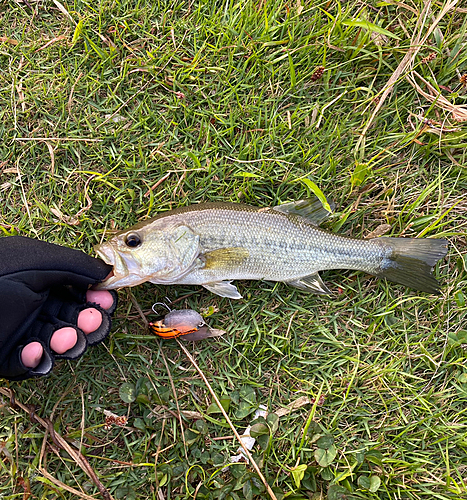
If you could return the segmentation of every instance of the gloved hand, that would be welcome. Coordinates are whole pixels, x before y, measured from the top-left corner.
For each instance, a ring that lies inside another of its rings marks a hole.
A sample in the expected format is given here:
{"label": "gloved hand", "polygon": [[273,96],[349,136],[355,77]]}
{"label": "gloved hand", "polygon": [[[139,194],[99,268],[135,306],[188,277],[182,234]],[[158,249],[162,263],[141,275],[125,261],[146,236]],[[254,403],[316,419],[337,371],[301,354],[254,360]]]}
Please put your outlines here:
{"label": "gloved hand", "polygon": [[115,292],[87,290],[90,285],[103,280],[112,270],[111,266],[80,251],[25,237],[14,236],[0,238],[0,378],[19,380],[50,373],[56,359],[76,359],[84,353],[88,345],[94,345],[105,339],[111,328],[111,315],[116,308],[117,296]]}

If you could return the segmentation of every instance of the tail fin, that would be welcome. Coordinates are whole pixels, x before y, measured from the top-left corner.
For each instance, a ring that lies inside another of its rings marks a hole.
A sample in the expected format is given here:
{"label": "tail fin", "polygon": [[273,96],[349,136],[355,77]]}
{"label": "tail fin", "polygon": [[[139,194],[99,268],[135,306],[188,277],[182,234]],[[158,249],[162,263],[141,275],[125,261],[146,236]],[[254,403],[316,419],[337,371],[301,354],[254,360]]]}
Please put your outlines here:
{"label": "tail fin", "polygon": [[406,286],[421,291],[431,293],[439,293],[440,285],[433,275],[432,270],[437,261],[441,259],[447,254],[448,246],[448,241],[444,239],[417,239],[401,238],[381,237],[374,240],[392,249],[392,251],[383,261],[380,271],[377,276]]}

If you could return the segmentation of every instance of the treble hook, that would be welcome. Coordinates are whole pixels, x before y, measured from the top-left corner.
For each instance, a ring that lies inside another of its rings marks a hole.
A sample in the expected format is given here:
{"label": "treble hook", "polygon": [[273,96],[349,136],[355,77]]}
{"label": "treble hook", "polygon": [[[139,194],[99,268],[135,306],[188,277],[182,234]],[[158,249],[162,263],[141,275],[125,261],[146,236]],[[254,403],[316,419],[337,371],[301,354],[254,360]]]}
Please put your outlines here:
{"label": "treble hook", "polygon": [[159,314],[158,311],[155,310],[155,306],[159,306],[157,305],[163,306],[167,309],[169,313],[173,311],[172,310],[166,303],[161,302],[157,302],[153,304],[151,308],[152,310],[155,314]]}

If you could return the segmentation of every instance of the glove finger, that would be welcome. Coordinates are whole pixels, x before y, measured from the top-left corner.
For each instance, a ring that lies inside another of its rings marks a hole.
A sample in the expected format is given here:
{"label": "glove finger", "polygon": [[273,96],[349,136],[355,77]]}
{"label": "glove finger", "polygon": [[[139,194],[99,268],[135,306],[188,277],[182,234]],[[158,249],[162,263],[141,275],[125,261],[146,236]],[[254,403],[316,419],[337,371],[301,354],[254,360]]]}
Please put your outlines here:
{"label": "glove finger", "polygon": [[[31,328],[32,336],[40,340],[43,345],[45,345],[47,351],[51,353],[56,359],[77,359],[86,351],[88,343],[86,336],[83,331],[74,324],[55,318],[40,316],[39,317]],[[77,337],[75,345],[63,353],[57,353],[52,350],[51,345],[52,337],[56,331],[67,327],[71,327],[76,331]]]}
{"label": "glove finger", "polygon": [[[45,310],[55,316],[61,307],[61,303],[74,304],[81,305],[86,304],[88,308],[94,305],[103,307],[98,299],[94,300],[93,299],[97,293],[101,294],[105,293],[111,295],[112,304],[108,307],[104,307],[105,311],[110,315],[114,313],[118,304],[118,296],[115,290],[103,291],[98,292],[75,286],[61,286],[51,288],[51,295],[53,298],[53,304],[45,306]],[[92,297],[89,300],[88,296]]]}
{"label": "glove finger", "polygon": [[[104,308],[110,316],[116,311],[118,303],[118,296],[116,290],[100,291],[96,291],[88,289],[83,289],[82,287],[70,286],[56,287],[52,289],[54,294],[65,299],[70,302],[87,303],[89,307],[92,304],[96,304]],[[104,307],[97,297],[99,297],[99,294],[110,294],[112,303],[110,306]]]}
{"label": "glove finger", "polygon": [[[71,302],[62,298],[70,298],[70,289],[67,289],[64,293],[62,289],[53,289],[42,309],[40,317],[45,321],[51,322],[60,321],[67,323],[74,327],[78,326],[79,314],[86,309],[93,308],[100,312],[102,319],[100,326],[95,330],[86,334],[88,345],[94,345],[100,343],[108,336],[111,328],[111,318],[109,312],[97,304],[93,303],[81,303]],[[116,297],[113,304],[116,308]]]}
{"label": "glove finger", "polygon": [[83,311],[88,308],[93,308],[101,313],[102,319],[100,326],[96,329],[86,334],[87,338],[88,344],[92,346],[97,344],[105,340],[109,333],[111,328],[111,322],[112,322],[110,314],[98,304],[88,303],[82,306],[81,311]]}
{"label": "glove finger", "polygon": [[29,283],[31,289],[35,291],[42,291],[52,286],[64,283],[81,286],[86,286],[102,280],[111,272],[112,268],[101,260],[90,256],[78,250],[68,248],[38,240],[19,236],[2,238],[2,255],[8,255],[9,258],[0,260],[0,275],[15,274],[22,281]]}
{"label": "glove finger", "polygon": [[[0,373],[0,377],[4,377],[14,381],[23,380],[28,378],[48,375],[54,367],[55,359],[76,359],[82,356],[86,350],[88,345],[87,337],[82,330],[75,325],[53,318],[48,322],[39,316],[27,333],[27,340],[22,344],[17,346],[14,352],[2,365]],[[76,332],[77,337],[75,345],[66,351],[60,354],[53,351],[51,347],[51,341],[54,334],[59,330],[66,327],[72,327]],[[43,349],[43,355],[37,367],[29,368],[23,364],[21,356],[23,348],[31,342],[39,342]]]}
{"label": "glove finger", "polygon": [[44,350],[39,364],[33,368],[29,368],[24,365],[21,358],[22,351],[25,345],[21,345],[17,346],[12,355],[7,358],[1,366],[0,377],[8,378],[9,380],[16,381],[34,377],[44,376],[50,373],[55,363],[54,360],[54,356],[41,339],[32,337],[28,341],[26,344],[30,342],[39,342]]}
{"label": "glove finger", "polygon": [[118,296],[116,291],[114,290],[101,291],[97,292],[89,289],[86,293],[86,302],[89,304],[96,304],[102,307],[104,306],[97,300],[96,301],[92,299],[93,295],[97,293],[107,293],[111,295],[112,299],[112,305],[109,307],[103,307],[109,315],[112,316],[116,309],[118,304]]}

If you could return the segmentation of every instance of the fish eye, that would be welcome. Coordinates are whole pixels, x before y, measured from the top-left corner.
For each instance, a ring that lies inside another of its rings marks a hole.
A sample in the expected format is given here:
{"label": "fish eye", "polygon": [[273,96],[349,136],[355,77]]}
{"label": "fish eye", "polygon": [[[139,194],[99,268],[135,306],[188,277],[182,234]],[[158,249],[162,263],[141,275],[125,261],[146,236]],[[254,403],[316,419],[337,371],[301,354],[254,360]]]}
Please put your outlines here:
{"label": "fish eye", "polygon": [[141,245],[142,241],[139,235],[135,233],[129,233],[125,238],[125,242],[126,246],[133,248],[135,248]]}

